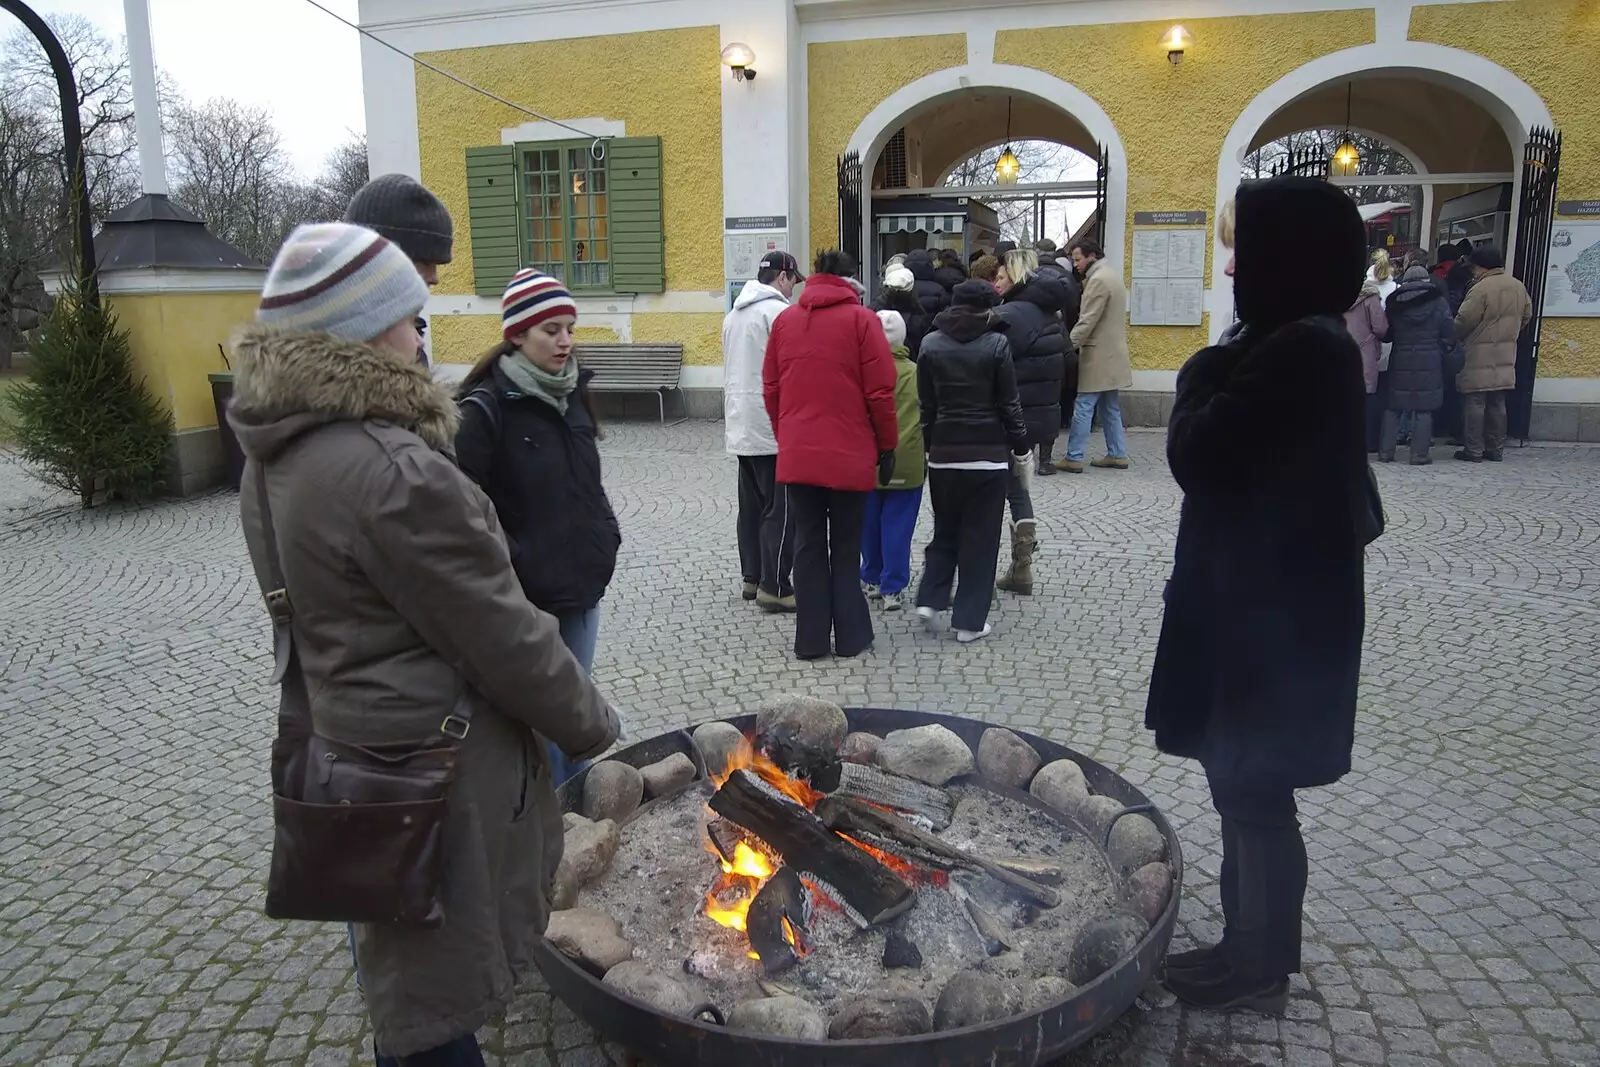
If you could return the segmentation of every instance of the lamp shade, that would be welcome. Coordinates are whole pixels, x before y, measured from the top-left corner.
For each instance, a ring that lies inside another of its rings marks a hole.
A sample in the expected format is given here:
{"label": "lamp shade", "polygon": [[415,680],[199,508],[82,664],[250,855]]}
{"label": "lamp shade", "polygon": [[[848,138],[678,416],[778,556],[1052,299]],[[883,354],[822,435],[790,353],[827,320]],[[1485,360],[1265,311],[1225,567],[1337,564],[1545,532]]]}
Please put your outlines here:
{"label": "lamp shade", "polygon": [[738,42],[734,42],[726,46],[721,53],[721,59],[724,64],[732,68],[749,68],[754,66],[756,56],[753,51],[748,45]]}
{"label": "lamp shade", "polygon": [[1360,162],[1360,155],[1359,150],[1352,140],[1347,137],[1334,151],[1330,164],[1330,174],[1334,176],[1351,176],[1357,174]]}
{"label": "lamp shade", "polygon": [[1001,184],[1012,184],[1017,182],[1020,172],[1020,161],[1010,145],[1007,145],[995,165],[995,173],[996,181]]}
{"label": "lamp shade", "polygon": [[1162,40],[1162,48],[1168,52],[1184,52],[1192,43],[1192,35],[1181,25],[1173,25]]}

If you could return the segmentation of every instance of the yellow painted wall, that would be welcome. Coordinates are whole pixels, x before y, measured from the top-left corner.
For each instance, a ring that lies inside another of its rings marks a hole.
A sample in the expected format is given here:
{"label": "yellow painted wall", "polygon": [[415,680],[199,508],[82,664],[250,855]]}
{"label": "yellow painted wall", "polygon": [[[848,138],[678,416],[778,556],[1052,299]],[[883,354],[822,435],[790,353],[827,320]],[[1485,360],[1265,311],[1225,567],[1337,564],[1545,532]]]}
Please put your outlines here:
{"label": "yellow painted wall", "polygon": [[[435,363],[471,364],[502,340],[501,320],[498,315],[434,315],[430,323],[432,357]],[[608,326],[584,326],[580,324],[575,330],[576,341],[615,343],[618,339],[616,331]]]}
{"label": "yellow painted wall", "polygon": [[[996,36],[996,62],[1037,68],[1071,83],[1095,98],[1115,124],[1128,156],[1128,243],[1120,258],[1125,266],[1131,259],[1132,212],[1156,210],[1204,210],[1213,226],[1217,163],[1226,134],[1251,100],[1283,75],[1321,55],[1373,41],[1375,27],[1371,9],[1185,20],[1195,42],[1178,67],[1171,66],[1158,44],[1170,21],[1003,31]],[[1135,368],[1174,369],[1208,341],[1208,329],[1202,327],[1130,327],[1129,342]]]}
{"label": "yellow painted wall", "polygon": [[[423,54],[431,62],[494,93],[558,117],[597,117],[625,122],[628,136],[659,136],[662,140],[666,278],[668,291],[722,289],[722,191],[720,30],[715,25],[679,29],[505,45]],[[441,269],[440,294],[468,294],[474,290],[464,155],[466,148],[501,144],[501,129],[520,125],[530,118],[419,67],[416,82],[422,181],[445,202],[457,224],[452,263]]]}
{"label": "yellow painted wall", "polygon": [[122,328],[128,331],[138,374],[144,376],[148,389],[172,411],[176,431],[213,427],[217,422],[208,374],[227,370],[218,344],[225,346],[236,326],[254,319],[260,298],[259,292],[230,293],[115,294],[108,297]]}
{"label": "yellow painted wall", "polygon": [[837,246],[837,161],[862,120],[892,93],[923,76],[967,62],[966,36],[962,34],[811,44],[808,49],[808,87],[810,198],[810,250],[799,258],[810,261],[809,252]]}
{"label": "yellow painted wall", "polygon": [[[1564,139],[1557,190],[1562,199],[1600,199],[1600,110],[1595,107],[1597,84],[1592,44],[1600,37],[1600,3],[1595,0],[1521,0],[1515,3],[1465,3],[1413,8],[1409,36],[1413,39],[1459,48],[1483,55],[1521,78],[1543,99]],[[1600,319],[1546,318],[1543,325],[1539,377],[1600,377]],[[1514,146],[1514,157],[1520,160],[1521,146]]]}
{"label": "yellow painted wall", "polygon": [[633,316],[632,329],[634,343],[677,342],[684,344],[684,365],[689,366],[722,365],[721,328],[724,316],[716,313],[638,313]]}

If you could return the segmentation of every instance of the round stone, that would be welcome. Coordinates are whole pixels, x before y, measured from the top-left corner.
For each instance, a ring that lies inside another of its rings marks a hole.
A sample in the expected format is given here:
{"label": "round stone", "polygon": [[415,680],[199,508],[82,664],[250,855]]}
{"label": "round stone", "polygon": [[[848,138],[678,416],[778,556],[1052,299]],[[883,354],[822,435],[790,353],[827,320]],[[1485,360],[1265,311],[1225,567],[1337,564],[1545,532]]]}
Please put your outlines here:
{"label": "round stone", "polygon": [[708,774],[719,775],[727,769],[742,746],[746,743],[743,734],[734,726],[725,722],[715,721],[702,724],[693,730],[692,739],[700,750]]}
{"label": "round stone", "polygon": [[670,794],[695,779],[696,771],[692,758],[680,752],[671,755],[660,761],[640,769],[645,795],[652,799]]}
{"label": "round stone", "polygon": [[836,753],[848,733],[848,720],[842,708],[836,703],[801,694],[787,694],[765,701],[756,711],[756,735],[758,739],[774,738],[809,749]]}
{"label": "round stone", "polygon": [[972,751],[960,737],[943,725],[931,724],[926,726],[890,732],[880,745],[878,759],[882,769],[936,786],[942,786],[952,778],[972,773],[977,767]]}
{"label": "round stone", "polygon": [[1152,820],[1141,814],[1130,814],[1117,820],[1110,833],[1108,853],[1114,869],[1120,876],[1127,877],[1145,865],[1161,861],[1166,856],[1166,839]]}
{"label": "round stone", "polygon": [[1126,893],[1131,909],[1152,926],[1164,912],[1170,899],[1174,880],[1171,868],[1165,862],[1153,862],[1137,868],[1129,878]]}
{"label": "round stone", "polygon": [[1086,985],[1130,956],[1149,929],[1149,924],[1136,915],[1121,914],[1097,918],[1085,925],[1078,935],[1069,958],[1067,978],[1079,987]]}
{"label": "round stone", "polygon": [[1029,792],[1039,800],[1061,811],[1069,813],[1075,812],[1079,804],[1091,796],[1082,768],[1072,759],[1062,759],[1051,762],[1038,771],[1029,785]]}
{"label": "round stone", "polygon": [[960,972],[951,978],[938,998],[934,1013],[934,1028],[939,1031],[953,1030],[1011,1017],[1021,1010],[1022,998],[1018,986],[1010,979],[968,970]]}
{"label": "round stone", "polygon": [[919,999],[907,998],[871,998],[852,1001],[829,1025],[828,1036],[833,1039],[866,1039],[910,1036],[932,1032],[932,1020],[926,1005]]}
{"label": "round stone", "polygon": [[1012,731],[1002,728],[994,727],[985,731],[981,737],[977,752],[977,766],[980,774],[992,782],[1012,788],[1026,788],[1040,767],[1041,759],[1033,747]]}
{"label": "round stone", "polygon": [[657,972],[644,962],[629,960],[617,964],[605,974],[604,983],[667,1014],[685,1016],[696,1006],[696,1001],[687,986],[675,977]]}
{"label": "round stone", "polygon": [[839,757],[843,761],[866,765],[870,765],[876,762],[882,738],[874,734],[863,732],[852,732],[847,735],[839,750]]}
{"label": "round stone", "polygon": [[591,909],[575,908],[552,913],[545,934],[546,938],[561,952],[598,976],[603,976],[612,968],[633,956],[633,945],[622,937],[617,923],[610,915]]}
{"label": "round stone", "polygon": [[737,1005],[727,1015],[728,1028],[746,1030],[778,1037],[802,1040],[825,1040],[828,1036],[828,1022],[821,1010],[801,998],[792,996],[781,996],[744,1001]]}
{"label": "round stone", "polygon": [[606,760],[592,766],[586,774],[583,787],[582,814],[592,820],[610,819],[620,823],[638,807],[643,797],[643,779],[638,769],[617,760]]}
{"label": "round stone", "polygon": [[1025,994],[1026,1010],[1033,1011],[1042,1010],[1060,1003],[1072,996],[1078,988],[1065,978],[1057,975],[1046,975],[1036,979],[1028,988]]}

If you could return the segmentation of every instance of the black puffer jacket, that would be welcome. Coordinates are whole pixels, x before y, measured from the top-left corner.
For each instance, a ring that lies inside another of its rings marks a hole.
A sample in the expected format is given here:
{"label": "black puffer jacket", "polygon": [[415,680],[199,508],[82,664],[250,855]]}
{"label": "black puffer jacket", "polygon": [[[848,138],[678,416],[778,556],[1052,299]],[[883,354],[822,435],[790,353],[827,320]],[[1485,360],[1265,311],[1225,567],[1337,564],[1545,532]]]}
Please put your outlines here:
{"label": "black puffer jacket", "polygon": [[892,310],[900,313],[906,325],[906,344],[913,362],[917,360],[923,338],[931,327],[932,315],[925,311],[913,290],[893,289],[883,286],[873,304],[873,311]]}
{"label": "black puffer jacket", "polygon": [[1066,298],[1063,288],[1057,279],[1041,272],[1022,285],[1013,287],[1003,295],[1003,304],[995,313],[1009,325],[1006,335],[1011,348],[1019,396],[1031,444],[1053,443],[1059,434],[1062,425],[1061,394],[1065,368],[1065,355],[1070,346],[1056,312]]}
{"label": "black puffer jacket", "polygon": [[1060,309],[1064,332],[1069,335],[1079,318],[1081,301],[1081,286],[1071,270],[1063,267],[1058,263],[1051,261],[1040,265],[1039,274],[1053,277],[1062,285],[1063,301]]}
{"label": "black puffer jacket", "polygon": [[955,287],[970,277],[966,271],[956,266],[946,265],[935,268],[934,277],[938,284],[948,293],[953,291]]}
{"label": "black puffer jacket", "polygon": [[996,316],[963,308],[951,308],[934,319],[934,330],[924,338],[917,374],[922,430],[930,464],[986,461],[1009,462],[1009,454],[1026,452],[1029,446],[1009,346],[1003,332],[1008,325]]}
{"label": "black puffer jacket", "polygon": [[917,250],[908,255],[905,264],[915,280],[913,292],[929,321],[942,310],[950,305],[950,292],[935,279],[935,269],[926,251]]}
{"label": "black puffer jacket", "polygon": [[1447,297],[1432,277],[1402,284],[1389,295],[1386,308],[1389,327],[1385,340],[1393,342],[1387,378],[1387,408],[1391,410],[1435,411],[1442,406],[1444,394],[1444,364],[1446,356],[1456,344],[1454,321],[1449,312]]}
{"label": "black puffer jacket", "polygon": [[[579,395],[571,395],[564,417],[545,401],[522,394],[496,365],[489,380],[463,400],[456,445],[459,467],[484,490],[495,506],[510,543],[513,566],[531,603],[552,615],[587,610],[600,602],[612,577],[621,540],[619,526],[602,484],[595,425]],[[579,386],[587,383],[593,372],[582,371]]]}

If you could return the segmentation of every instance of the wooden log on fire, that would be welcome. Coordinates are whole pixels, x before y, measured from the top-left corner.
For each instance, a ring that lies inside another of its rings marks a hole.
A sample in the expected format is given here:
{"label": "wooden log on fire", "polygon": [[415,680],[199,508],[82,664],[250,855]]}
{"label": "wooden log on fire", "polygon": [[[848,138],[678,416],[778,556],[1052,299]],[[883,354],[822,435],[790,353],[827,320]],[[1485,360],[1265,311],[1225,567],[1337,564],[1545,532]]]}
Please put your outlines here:
{"label": "wooden log on fire", "polygon": [[733,772],[708,803],[714,812],[752,832],[799,874],[809,875],[839,902],[860,927],[872,926],[891,920],[911,907],[916,898],[914,891],[892,871],[830,830],[816,815],[744,769]]}
{"label": "wooden log on fire", "polygon": [[767,975],[777,974],[794,965],[806,950],[811,913],[810,894],[793,867],[782,867],[763,884],[751,903],[746,917],[746,934],[752,951],[756,952]]}
{"label": "wooden log on fire", "polygon": [[918,815],[928,820],[935,830],[943,830],[952,823],[955,805],[954,799],[948,791],[873,767],[847,762],[838,765],[838,782],[835,786],[818,785],[821,791],[837,796],[848,797]]}
{"label": "wooden log on fire", "polygon": [[1054,908],[1060,904],[1060,896],[1057,891],[1007,869],[986,858],[962,850],[914,826],[890,812],[846,797],[828,796],[818,803],[816,814],[828,828],[841,832],[870,835],[896,842],[983,872],[1017,892],[1026,899],[1047,908]]}

